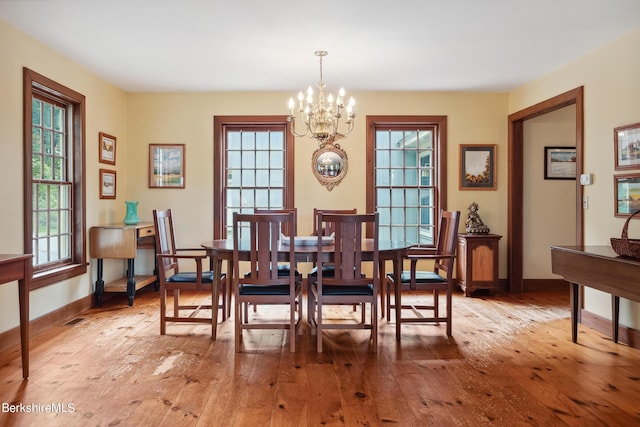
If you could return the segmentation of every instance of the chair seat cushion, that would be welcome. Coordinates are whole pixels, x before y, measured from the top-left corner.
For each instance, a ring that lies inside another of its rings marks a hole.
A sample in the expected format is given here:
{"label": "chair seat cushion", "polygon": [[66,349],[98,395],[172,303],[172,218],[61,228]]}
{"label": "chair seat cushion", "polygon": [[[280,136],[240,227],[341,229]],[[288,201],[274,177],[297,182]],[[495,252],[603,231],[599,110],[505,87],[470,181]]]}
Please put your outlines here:
{"label": "chair seat cushion", "polygon": [[352,286],[327,285],[323,285],[322,291],[323,295],[327,296],[336,295],[334,296],[345,295],[373,295],[373,286],[371,283],[370,285]]}
{"label": "chair seat cushion", "polygon": [[[166,279],[166,282],[181,283],[196,282],[196,272],[180,272]],[[206,271],[202,273],[202,283],[213,283],[213,271]],[[223,273],[221,277],[225,276]]]}
{"label": "chair seat cushion", "polygon": [[[331,264],[323,264],[323,268],[322,269],[323,273],[323,277],[335,277],[335,265]],[[313,277],[317,276],[318,272],[318,267],[314,266],[307,276],[312,277]],[[365,273],[361,273],[361,277],[366,277]]]}
{"label": "chair seat cushion", "polygon": [[[290,288],[289,285],[275,285],[271,286],[251,285],[244,284],[239,287],[239,293],[242,295],[289,295]],[[299,288],[300,284],[296,284],[296,290]]]}
{"label": "chair seat cushion", "polygon": [[[289,276],[290,272],[290,266],[286,264],[281,264],[283,265],[278,265],[277,270],[278,268],[278,276],[280,277]],[[296,276],[301,276],[301,274],[296,268],[295,273]],[[250,277],[251,273],[246,271],[245,276],[246,278]]]}
{"label": "chair seat cushion", "polygon": [[[324,276],[330,277],[334,277],[335,273],[335,265],[329,264],[324,264],[322,269],[323,275]],[[309,276],[317,276],[318,272],[318,267],[316,266],[315,265],[309,273]]]}
{"label": "chair seat cushion", "polygon": [[[429,271],[416,271],[416,283],[430,284],[437,283],[446,283],[447,279],[433,272]],[[403,271],[401,275],[401,283],[411,283],[411,275],[410,271]],[[390,279],[395,282],[393,272],[386,275]]]}

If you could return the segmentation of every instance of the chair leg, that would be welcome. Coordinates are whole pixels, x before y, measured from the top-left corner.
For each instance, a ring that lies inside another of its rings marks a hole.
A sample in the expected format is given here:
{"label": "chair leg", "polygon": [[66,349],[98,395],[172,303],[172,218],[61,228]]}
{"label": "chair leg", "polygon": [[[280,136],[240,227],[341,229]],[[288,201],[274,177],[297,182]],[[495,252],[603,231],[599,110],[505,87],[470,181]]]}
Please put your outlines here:
{"label": "chair leg", "polygon": [[437,318],[439,317],[439,290],[433,290],[434,311],[434,317]]}
{"label": "chair leg", "polygon": [[174,289],[173,294],[174,315],[174,317],[179,317],[179,306],[180,308],[179,302],[180,294],[180,290],[176,289]]}
{"label": "chair leg", "polygon": [[396,328],[396,339],[399,341],[401,338],[401,328],[402,318],[401,320],[402,313],[401,290],[402,286],[401,283],[396,283],[394,287],[394,302],[395,306]]}
{"label": "chair leg", "polygon": [[[371,352],[375,353],[377,352],[378,326],[377,303],[377,296],[374,295],[374,299],[371,305],[371,310],[372,342],[373,347]],[[364,310],[364,304],[363,307]]]}
{"label": "chair leg", "polygon": [[447,333],[447,336],[450,337],[452,336],[452,290],[448,288],[447,292],[446,297],[447,308],[446,306],[447,315],[446,313],[447,321],[446,329]]}
{"label": "chair leg", "polygon": [[218,314],[219,300],[218,302],[219,296],[219,291],[218,286],[216,281],[213,282],[212,288],[211,319],[212,334],[211,339],[215,341],[217,337],[217,328]]}
{"label": "chair leg", "polygon": [[236,302],[235,313],[235,320],[234,324],[235,334],[234,333],[235,341],[235,350],[238,354],[240,352],[242,329],[241,321],[242,317],[242,309],[243,303],[239,302]]}
{"label": "chair leg", "polygon": [[166,290],[164,286],[160,286],[160,334],[165,336],[166,332]]}
{"label": "chair leg", "polygon": [[322,304],[321,297],[318,297],[318,300],[316,304],[316,328],[317,352],[321,354],[323,350],[322,347]]}

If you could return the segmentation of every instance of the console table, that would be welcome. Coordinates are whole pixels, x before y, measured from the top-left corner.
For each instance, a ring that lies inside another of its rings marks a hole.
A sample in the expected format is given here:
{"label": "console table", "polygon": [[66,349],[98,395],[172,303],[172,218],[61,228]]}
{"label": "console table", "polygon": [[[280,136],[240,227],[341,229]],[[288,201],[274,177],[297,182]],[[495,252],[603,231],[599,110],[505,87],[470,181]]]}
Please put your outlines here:
{"label": "console table", "polygon": [[4,284],[9,282],[18,281],[19,297],[19,307],[20,331],[23,379],[27,379],[29,375],[29,287],[32,271],[32,261],[33,255],[29,254],[0,254],[0,284]]}
{"label": "console table", "polygon": [[587,286],[611,294],[612,316],[612,337],[614,342],[618,342],[619,310],[619,298],[622,297],[633,301],[640,302],[640,286],[638,286],[638,277],[640,277],[640,260],[631,259],[618,256],[610,246],[551,246],[552,272],[560,275],[571,284],[571,309],[572,341],[577,343],[577,327],[580,303],[579,286]]}
{"label": "console table", "polygon": [[[98,306],[101,306],[104,292],[127,292],[129,306],[133,305],[136,290],[158,281],[156,275],[135,275],[135,260],[138,249],[153,249],[155,255],[155,226],[150,223],[141,223],[136,225],[126,225],[122,224],[95,226],[90,229],[90,250],[92,258],[97,258],[97,279],[95,285],[95,292]],[[127,259],[127,276],[106,284],[103,279],[103,259]],[[156,266],[154,273],[158,270]]]}

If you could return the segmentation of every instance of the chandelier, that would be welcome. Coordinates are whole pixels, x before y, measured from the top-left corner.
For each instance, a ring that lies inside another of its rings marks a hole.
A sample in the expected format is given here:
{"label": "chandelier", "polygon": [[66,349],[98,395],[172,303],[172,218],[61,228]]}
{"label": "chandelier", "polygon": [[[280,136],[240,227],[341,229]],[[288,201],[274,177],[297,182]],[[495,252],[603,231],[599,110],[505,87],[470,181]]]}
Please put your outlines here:
{"label": "chandelier", "polygon": [[[322,67],[322,59],[329,53],[325,51],[317,51],[313,53],[320,58],[320,80],[317,85],[318,91],[318,97],[315,101],[312,86],[307,89],[306,101],[303,92],[299,92],[297,112],[300,118],[306,124],[303,133],[296,129],[296,118],[295,103],[293,98],[289,98],[289,114],[288,119],[292,124],[292,130],[295,136],[302,137],[307,136],[318,141],[321,145],[332,141],[337,137],[343,137],[347,135],[353,130],[355,114],[354,109],[355,101],[351,97],[345,109],[344,99],[345,93],[344,88],[340,89],[336,99],[331,93],[325,98],[324,90],[325,84],[323,80]],[[346,112],[345,129],[339,130],[340,120]]]}

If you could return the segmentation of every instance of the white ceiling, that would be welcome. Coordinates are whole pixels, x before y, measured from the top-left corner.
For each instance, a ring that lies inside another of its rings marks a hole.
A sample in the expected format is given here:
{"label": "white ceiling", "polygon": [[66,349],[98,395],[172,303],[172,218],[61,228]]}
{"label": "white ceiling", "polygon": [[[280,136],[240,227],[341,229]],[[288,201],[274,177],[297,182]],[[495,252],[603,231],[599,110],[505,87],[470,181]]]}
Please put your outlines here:
{"label": "white ceiling", "polygon": [[343,86],[349,91],[418,90],[456,91],[506,91],[553,71],[623,34],[640,27],[640,0],[326,0],[320,1],[286,0],[0,0],[0,18],[126,91],[297,91],[317,82],[319,77],[319,63],[313,51],[326,49],[329,53],[323,63],[324,79],[329,90]]}

